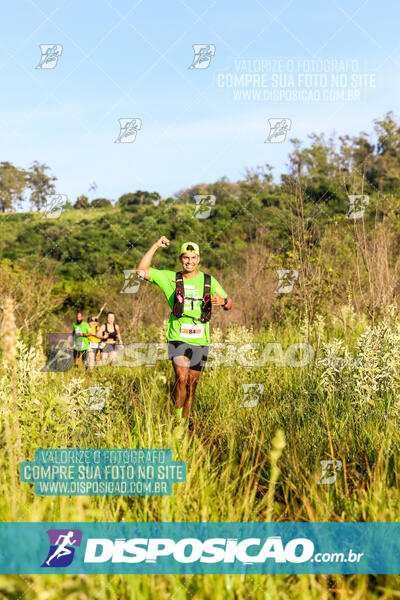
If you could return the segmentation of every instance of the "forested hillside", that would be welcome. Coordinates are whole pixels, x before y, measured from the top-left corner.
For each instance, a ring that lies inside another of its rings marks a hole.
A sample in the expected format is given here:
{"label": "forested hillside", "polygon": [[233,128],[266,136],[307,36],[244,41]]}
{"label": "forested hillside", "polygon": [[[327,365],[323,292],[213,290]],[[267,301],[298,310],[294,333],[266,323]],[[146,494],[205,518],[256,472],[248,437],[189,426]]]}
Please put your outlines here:
{"label": "forested hillside", "polygon": [[[126,269],[133,269],[144,252],[162,234],[171,240],[170,250],[156,254],[155,265],[161,268],[178,268],[177,253],[181,242],[189,239],[200,243],[203,269],[220,275],[236,300],[235,319],[248,325],[259,325],[266,320],[305,313],[312,319],[322,308],[345,302],[350,295],[356,308],[366,311],[372,319],[387,305],[395,301],[398,290],[398,259],[400,240],[400,128],[390,113],[374,123],[374,131],[353,136],[326,137],[312,133],[305,144],[293,139],[286,172],[278,177],[267,164],[246,170],[242,180],[233,183],[224,177],[213,183],[203,183],[178,191],[172,198],[161,198],[157,192],[129,191],[118,199],[97,198],[90,203],[84,195],[66,204],[57,218],[46,210],[49,193],[54,193],[55,177],[47,174],[48,167],[35,163],[28,172],[3,162],[0,166],[0,221],[2,292],[11,285],[17,303],[17,319],[22,327],[53,318],[58,321],[78,308],[93,312],[107,297],[116,309],[128,314],[130,326],[136,325],[144,295],[154,293],[147,288],[135,295],[120,294]],[[292,294],[274,294],[278,268],[298,270],[299,276]],[[15,212],[19,202],[29,191],[32,212]],[[353,209],[349,199],[357,195]],[[145,313],[139,320],[152,320]]]}

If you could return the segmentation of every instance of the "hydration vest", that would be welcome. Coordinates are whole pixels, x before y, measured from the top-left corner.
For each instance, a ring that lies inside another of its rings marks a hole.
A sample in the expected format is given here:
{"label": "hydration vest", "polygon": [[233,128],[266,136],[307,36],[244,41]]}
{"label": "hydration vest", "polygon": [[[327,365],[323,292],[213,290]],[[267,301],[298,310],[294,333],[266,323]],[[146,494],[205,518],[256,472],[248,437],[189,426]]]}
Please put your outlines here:
{"label": "hydration vest", "polygon": [[177,272],[175,281],[176,285],[175,292],[173,310],[173,315],[178,319],[184,316],[200,322],[205,323],[209,321],[211,317],[212,306],[210,290],[211,286],[211,278],[209,274],[204,274],[204,281],[203,298],[192,298],[186,297],[186,300],[192,301],[192,309],[193,307],[193,301],[197,301],[202,300],[201,313],[201,317],[199,318],[187,315],[183,312],[185,299],[183,279],[183,272]]}

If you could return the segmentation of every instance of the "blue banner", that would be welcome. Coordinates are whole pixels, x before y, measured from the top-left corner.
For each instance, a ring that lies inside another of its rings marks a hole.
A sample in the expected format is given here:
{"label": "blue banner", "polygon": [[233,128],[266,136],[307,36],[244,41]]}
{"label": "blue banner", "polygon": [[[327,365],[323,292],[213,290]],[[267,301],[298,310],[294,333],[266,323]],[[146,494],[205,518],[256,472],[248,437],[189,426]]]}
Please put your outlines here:
{"label": "blue banner", "polygon": [[0,573],[5,574],[96,574],[310,574],[400,574],[400,523],[225,523],[0,523]]}

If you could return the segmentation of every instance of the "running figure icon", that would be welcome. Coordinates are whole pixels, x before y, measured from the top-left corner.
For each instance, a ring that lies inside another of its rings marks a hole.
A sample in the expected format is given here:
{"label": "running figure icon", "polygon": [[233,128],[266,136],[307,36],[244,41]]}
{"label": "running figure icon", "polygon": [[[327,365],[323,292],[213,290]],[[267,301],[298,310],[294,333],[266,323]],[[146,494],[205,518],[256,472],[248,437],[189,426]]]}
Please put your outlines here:
{"label": "running figure icon", "polygon": [[[50,566],[50,562],[57,557],[61,558],[63,556],[67,555],[72,554],[72,550],[67,547],[69,544],[74,545],[78,540],[71,539],[74,535],[73,531],[69,531],[67,535],[60,535],[57,540],[56,543],[58,546],[56,550],[50,558],[45,563]],[[64,540],[60,543],[61,538]]]}
{"label": "running figure icon", "polygon": [[52,529],[47,531],[48,537],[49,535],[50,547],[46,558],[41,567],[49,568],[68,567],[73,561],[76,548],[80,546],[82,539],[82,534],[81,530],[75,529]]}

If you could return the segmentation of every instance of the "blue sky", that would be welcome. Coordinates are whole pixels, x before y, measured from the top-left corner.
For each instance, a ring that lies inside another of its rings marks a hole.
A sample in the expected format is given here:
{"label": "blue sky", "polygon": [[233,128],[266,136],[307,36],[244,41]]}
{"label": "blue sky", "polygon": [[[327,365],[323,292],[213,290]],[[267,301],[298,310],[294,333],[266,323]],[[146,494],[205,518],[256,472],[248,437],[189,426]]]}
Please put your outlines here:
{"label": "blue sky", "polygon": [[[277,178],[284,169],[292,136],[304,140],[311,131],[341,134],[372,130],[372,121],[391,109],[396,113],[399,90],[400,41],[398,35],[400,3],[356,0],[293,1],[250,0],[246,2],[175,0],[170,2],[101,0],[52,2],[18,0],[3,6],[0,27],[0,72],[2,92],[0,98],[1,158],[26,169],[35,159],[50,166],[58,180],[55,187],[72,201],[95,181],[98,189],[88,196],[116,199],[123,193],[140,189],[160,192],[164,197],[199,182],[210,182],[226,175],[231,181],[243,177],[245,169],[266,163],[274,165]],[[253,77],[262,64],[266,94],[270,93],[273,75],[282,77],[277,89],[293,94],[292,88],[285,88],[292,64],[295,88],[309,94],[324,93],[322,74],[331,86],[332,66],[352,62],[352,70],[345,71],[344,97],[300,101],[288,96],[278,101],[253,97],[257,85],[249,79],[247,100],[220,84],[245,72]],[[283,143],[265,143],[269,118],[290,118],[291,131]],[[140,118],[143,123],[134,143],[115,143],[119,130],[119,118]],[[61,44],[63,51],[54,69],[35,69],[41,57],[39,44]],[[215,52],[207,69],[190,69],[194,44],[214,44]],[[312,88],[306,88],[304,70],[323,64],[310,61],[325,60]],[[364,76],[355,82],[360,97],[354,100],[352,76]]]}

